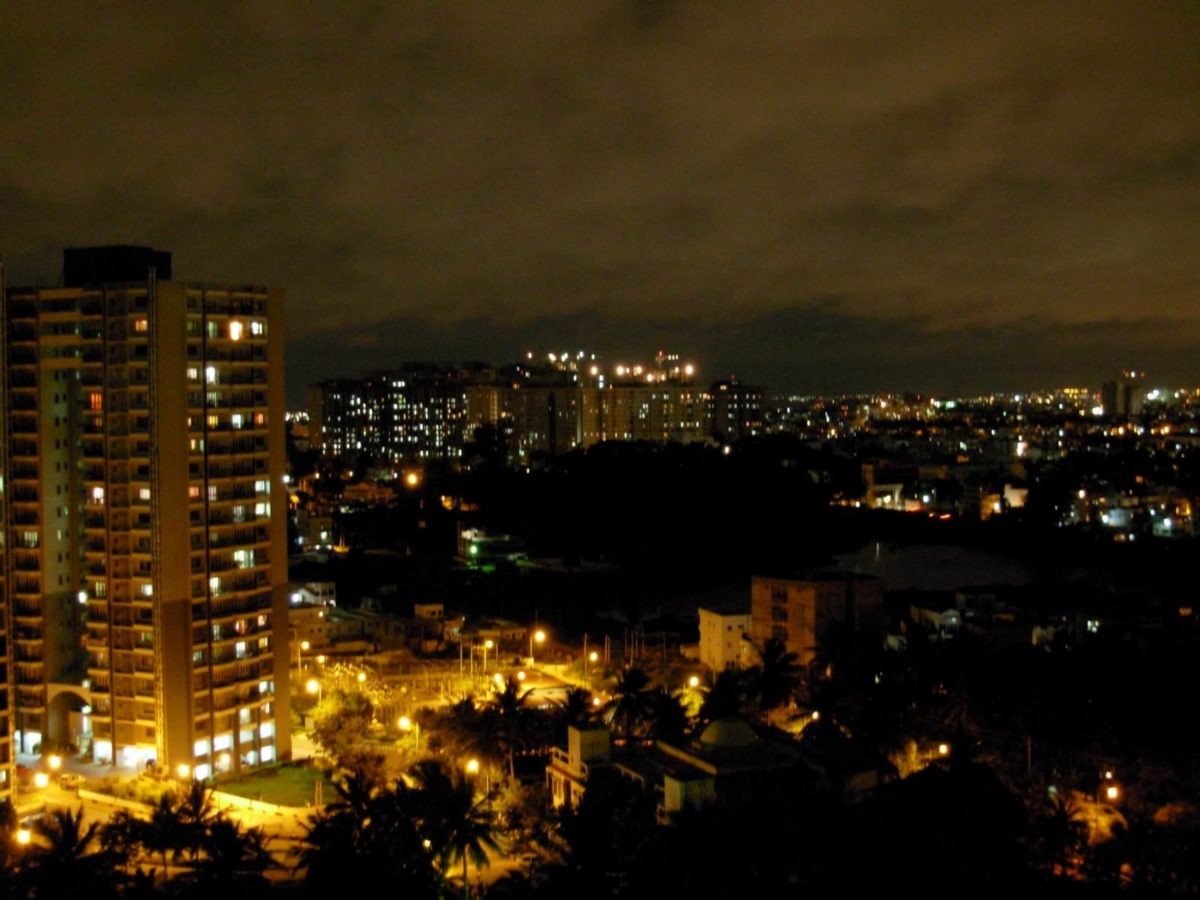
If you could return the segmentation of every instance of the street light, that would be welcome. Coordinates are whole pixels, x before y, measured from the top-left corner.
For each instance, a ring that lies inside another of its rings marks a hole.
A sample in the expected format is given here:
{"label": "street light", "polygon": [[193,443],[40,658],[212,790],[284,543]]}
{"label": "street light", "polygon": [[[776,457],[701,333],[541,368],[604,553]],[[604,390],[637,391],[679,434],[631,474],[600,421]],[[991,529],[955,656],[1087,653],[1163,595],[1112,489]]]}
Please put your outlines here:
{"label": "street light", "polygon": [[186,780],[190,778],[192,774],[192,767],[186,763],[180,763],[177,767],[177,774],[180,780]]}
{"label": "street light", "polygon": [[398,723],[401,730],[405,732],[415,731],[415,752],[419,753],[420,741],[420,729],[419,724],[411,719],[407,716],[401,716]]}
{"label": "street light", "polygon": [[51,770],[56,771],[60,769],[62,765],[62,758],[56,754],[52,754],[47,759],[48,766]]}
{"label": "street light", "polygon": [[688,680],[688,686],[693,689],[698,688],[700,684],[700,678],[696,675],[691,675]]}
{"label": "street light", "polygon": [[465,765],[466,772],[471,775],[478,774],[480,767],[479,761],[475,758],[470,758]]}
{"label": "street light", "polygon": [[303,668],[302,663],[302,653],[308,651],[311,647],[309,640],[303,640],[298,643],[297,666],[298,671],[302,671]]}
{"label": "street light", "polygon": [[34,784],[36,789],[43,789],[47,787],[49,783],[49,777],[47,773],[43,772],[37,772],[34,777]]}
{"label": "street light", "polygon": [[356,679],[359,684],[363,684],[367,681],[367,676],[365,672],[359,671],[356,676]]}
{"label": "street light", "polygon": [[486,639],[483,643],[483,674],[486,675],[487,651],[495,646],[493,639]]}
{"label": "street light", "polygon": [[534,654],[534,643],[543,644],[546,640],[546,635],[545,631],[541,629],[538,629],[530,634],[530,645],[529,654],[531,666],[533,664]]}
{"label": "street light", "polygon": [[23,846],[29,845],[31,841],[31,831],[27,828],[21,828],[16,831],[16,841],[18,845]]}
{"label": "street light", "polygon": [[319,680],[315,678],[310,678],[305,685],[306,692],[310,695],[316,695],[319,704],[321,697],[321,684]]}

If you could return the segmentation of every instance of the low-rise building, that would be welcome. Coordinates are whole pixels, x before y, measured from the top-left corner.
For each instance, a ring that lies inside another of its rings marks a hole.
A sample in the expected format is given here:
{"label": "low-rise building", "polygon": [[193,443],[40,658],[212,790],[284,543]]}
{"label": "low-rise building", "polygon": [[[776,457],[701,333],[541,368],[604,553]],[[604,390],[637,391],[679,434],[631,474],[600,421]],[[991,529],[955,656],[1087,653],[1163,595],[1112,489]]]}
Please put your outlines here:
{"label": "low-rise building", "polygon": [[792,796],[802,796],[829,788],[821,769],[803,747],[786,736],[770,730],[758,731],[742,718],[730,717],[712,722],[693,740],[673,742],[660,740],[650,744],[630,744],[613,750],[607,728],[569,726],[567,750],[555,749],[546,771],[548,788],[554,805],[577,804],[585,792],[589,777],[599,768],[610,767],[655,795],[658,821],[665,824],[681,811],[713,805],[728,807],[752,805],[783,792]]}
{"label": "low-rise building", "polygon": [[699,660],[714,673],[730,669],[739,669],[753,665],[757,655],[750,637],[750,611],[725,611],[700,607],[699,612]]}

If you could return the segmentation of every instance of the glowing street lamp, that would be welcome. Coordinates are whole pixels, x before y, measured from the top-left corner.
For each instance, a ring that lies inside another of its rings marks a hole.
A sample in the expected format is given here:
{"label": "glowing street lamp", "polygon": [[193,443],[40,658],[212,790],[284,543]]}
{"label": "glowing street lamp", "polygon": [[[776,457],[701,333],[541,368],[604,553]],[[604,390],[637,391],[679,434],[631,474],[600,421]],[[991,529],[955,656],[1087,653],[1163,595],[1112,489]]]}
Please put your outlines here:
{"label": "glowing street lamp", "polygon": [[34,777],[34,784],[36,789],[43,789],[47,787],[49,783],[49,775],[44,772],[37,772]]}
{"label": "glowing street lamp", "polygon": [[419,754],[420,740],[420,728],[418,723],[406,716],[401,716],[398,722],[399,728],[404,732],[415,731],[415,751]]}
{"label": "glowing street lamp", "polygon": [[530,647],[529,654],[531,665],[533,664],[534,654],[534,644],[543,644],[546,640],[546,632],[540,628],[531,633],[530,638]]}
{"label": "glowing street lamp", "polygon": [[298,671],[302,671],[303,667],[302,662],[302,653],[311,649],[311,643],[307,640],[303,640],[298,643],[297,662],[297,667]]}
{"label": "glowing street lamp", "polygon": [[467,761],[465,766],[466,772],[470,775],[474,775],[478,774],[480,767],[479,759],[472,758]]}
{"label": "glowing street lamp", "polygon": [[483,672],[486,676],[487,652],[495,646],[493,639],[487,639],[482,643],[483,651]]}
{"label": "glowing street lamp", "polygon": [[700,684],[700,678],[696,675],[691,675],[688,680],[688,686],[693,689],[698,688]]}
{"label": "glowing street lamp", "polygon": [[356,676],[356,679],[359,684],[364,684],[367,680],[367,675],[364,671],[359,671]]}
{"label": "glowing street lamp", "polygon": [[60,769],[62,765],[62,758],[56,754],[52,754],[47,759],[47,765],[51,770],[56,771]]}
{"label": "glowing street lamp", "polygon": [[180,763],[177,767],[177,775],[180,780],[187,780],[191,778],[192,774],[192,767],[186,763]]}
{"label": "glowing street lamp", "polygon": [[18,845],[23,846],[29,845],[31,841],[31,831],[27,828],[21,828],[16,831],[15,838]]}
{"label": "glowing street lamp", "polygon": [[305,689],[308,694],[317,697],[318,702],[320,702],[322,685],[319,680],[315,678],[310,678],[305,685]]}
{"label": "glowing street lamp", "polygon": [[944,757],[949,755],[950,749],[949,745],[946,743],[940,743],[938,746],[938,754]]}
{"label": "glowing street lamp", "polygon": [[1109,784],[1105,790],[1105,796],[1107,800],[1112,801],[1118,800],[1120,796],[1120,790],[1118,786],[1114,784]]}

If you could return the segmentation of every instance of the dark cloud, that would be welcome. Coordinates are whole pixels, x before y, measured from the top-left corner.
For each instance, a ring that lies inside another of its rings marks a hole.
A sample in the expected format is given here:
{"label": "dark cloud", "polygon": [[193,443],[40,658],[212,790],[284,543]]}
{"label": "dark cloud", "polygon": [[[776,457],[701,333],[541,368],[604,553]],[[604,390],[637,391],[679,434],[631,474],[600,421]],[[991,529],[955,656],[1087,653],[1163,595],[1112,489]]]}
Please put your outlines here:
{"label": "dark cloud", "polygon": [[503,356],[567,341],[629,354],[666,343],[783,388],[914,387],[952,389],[1074,380],[1096,383],[1111,370],[1134,362],[1168,381],[1197,381],[1194,360],[1177,348],[1200,324],[1200,5],[1146,0],[856,2],[739,0],[518,3],[415,1],[386,4],[41,4],[0,11],[0,248],[13,280],[54,280],[63,243],[142,242],[172,249],[186,277],[281,284],[289,290],[292,380],[356,370],[364,358]]}

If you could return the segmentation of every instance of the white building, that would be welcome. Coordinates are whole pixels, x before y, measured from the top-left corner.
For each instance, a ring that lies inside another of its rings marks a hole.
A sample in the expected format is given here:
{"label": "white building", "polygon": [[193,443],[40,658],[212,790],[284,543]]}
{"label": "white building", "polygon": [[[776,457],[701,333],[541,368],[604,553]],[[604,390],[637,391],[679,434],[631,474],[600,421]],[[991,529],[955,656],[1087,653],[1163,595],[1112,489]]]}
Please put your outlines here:
{"label": "white building", "polygon": [[699,645],[700,661],[715,673],[732,668],[745,668],[754,664],[756,657],[753,645],[750,639],[750,612],[723,612],[703,608],[699,608],[700,631]]}

